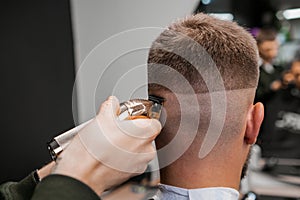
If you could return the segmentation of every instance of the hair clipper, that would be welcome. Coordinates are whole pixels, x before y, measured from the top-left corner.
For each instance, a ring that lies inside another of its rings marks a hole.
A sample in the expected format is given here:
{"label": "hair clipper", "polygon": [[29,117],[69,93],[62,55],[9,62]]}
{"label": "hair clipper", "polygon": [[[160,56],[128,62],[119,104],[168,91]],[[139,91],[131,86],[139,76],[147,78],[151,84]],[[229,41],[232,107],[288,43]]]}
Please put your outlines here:
{"label": "hair clipper", "polygon": [[[148,100],[142,99],[135,99],[124,102],[120,104],[120,112],[119,116],[118,116],[120,120],[129,120],[140,117],[146,117],[155,119],[159,119],[164,99],[160,97],[149,95]],[[71,141],[74,136],[92,120],[90,120],[77,126],[53,138],[48,144],[48,149],[53,160],[56,160],[57,156],[66,148]]]}

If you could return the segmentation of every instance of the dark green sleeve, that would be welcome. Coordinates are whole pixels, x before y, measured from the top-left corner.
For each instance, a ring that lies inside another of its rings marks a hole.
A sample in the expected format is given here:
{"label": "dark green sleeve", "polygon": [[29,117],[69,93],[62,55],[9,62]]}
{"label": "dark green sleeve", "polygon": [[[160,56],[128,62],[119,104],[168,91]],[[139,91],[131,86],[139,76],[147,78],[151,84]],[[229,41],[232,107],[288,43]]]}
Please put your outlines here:
{"label": "dark green sleeve", "polygon": [[83,183],[73,178],[67,176],[59,175],[50,175],[45,178],[37,185],[31,200],[54,200],[52,199],[59,200],[100,200],[100,199],[94,191],[89,187]]}
{"label": "dark green sleeve", "polygon": [[32,173],[22,180],[23,181],[17,182],[8,182],[1,185],[0,186],[0,200],[28,200],[30,199],[35,188],[37,184],[37,183],[34,177],[34,172],[32,172]]}

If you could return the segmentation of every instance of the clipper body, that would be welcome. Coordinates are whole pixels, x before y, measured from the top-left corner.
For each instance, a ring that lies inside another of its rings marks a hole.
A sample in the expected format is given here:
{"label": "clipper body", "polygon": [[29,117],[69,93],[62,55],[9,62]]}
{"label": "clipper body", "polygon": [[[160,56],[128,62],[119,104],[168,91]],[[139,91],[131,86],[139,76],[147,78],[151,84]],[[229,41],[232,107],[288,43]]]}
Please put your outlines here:
{"label": "clipper body", "polygon": [[[162,105],[164,100],[162,98],[154,96],[149,96],[149,100],[141,99],[135,99],[124,102],[120,104],[120,112],[119,116],[118,116],[120,120],[129,120],[143,116],[148,118],[159,119],[161,113]],[[53,138],[48,144],[48,149],[53,160],[56,160],[57,156],[66,148],[76,134],[90,122],[92,121],[92,119],[71,129]]]}

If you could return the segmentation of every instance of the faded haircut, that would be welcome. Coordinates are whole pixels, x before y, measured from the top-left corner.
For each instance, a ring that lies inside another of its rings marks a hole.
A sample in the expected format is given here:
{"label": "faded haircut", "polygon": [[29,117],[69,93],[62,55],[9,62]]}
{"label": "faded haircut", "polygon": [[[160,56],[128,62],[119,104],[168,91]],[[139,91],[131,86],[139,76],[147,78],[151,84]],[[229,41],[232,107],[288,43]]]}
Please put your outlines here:
{"label": "faded haircut", "polygon": [[[171,85],[181,88],[181,83],[175,78],[170,76],[170,70],[175,70],[185,78],[191,86],[195,93],[203,93],[221,90],[222,87],[212,87],[213,89],[208,89],[207,84],[214,85],[214,78],[217,74],[215,70],[210,71],[206,69],[216,67],[217,71],[220,75],[225,90],[231,90],[251,88],[256,88],[258,81],[259,68],[258,67],[258,52],[256,42],[249,32],[239,26],[234,22],[226,21],[204,14],[200,13],[175,22],[162,32],[153,43],[150,49],[148,59],[148,83],[149,90],[155,90],[168,89],[168,87],[156,80],[164,80]],[[201,47],[204,52],[199,52],[199,47],[195,48],[195,42]],[[212,81],[203,80],[203,72],[208,72],[204,75]],[[185,93],[185,87],[179,89],[180,93]],[[156,67],[158,66],[168,66],[166,67]],[[178,54],[185,54],[183,56]]]}

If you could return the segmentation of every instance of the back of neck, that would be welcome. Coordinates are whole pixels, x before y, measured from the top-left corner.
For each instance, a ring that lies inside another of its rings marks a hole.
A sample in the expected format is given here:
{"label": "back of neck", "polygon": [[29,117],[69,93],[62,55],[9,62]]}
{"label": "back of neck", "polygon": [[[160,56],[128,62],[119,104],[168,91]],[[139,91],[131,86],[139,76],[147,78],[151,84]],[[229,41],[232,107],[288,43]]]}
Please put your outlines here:
{"label": "back of neck", "polygon": [[230,159],[230,157],[215,158],[212,156],[208,156],[201,160],[198,158],[183,155],[183,156],[173,163],[165,168],[161,169],[161,183],[178,187],[190,189],[202,188],[211,187],[229,187],[238,190],[240,182],[241,166]]}

